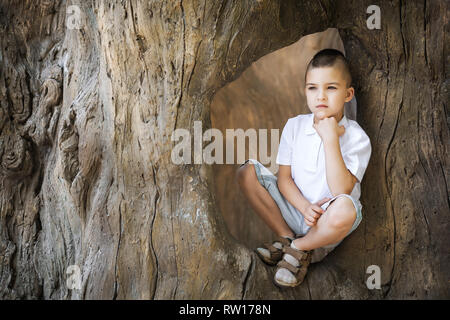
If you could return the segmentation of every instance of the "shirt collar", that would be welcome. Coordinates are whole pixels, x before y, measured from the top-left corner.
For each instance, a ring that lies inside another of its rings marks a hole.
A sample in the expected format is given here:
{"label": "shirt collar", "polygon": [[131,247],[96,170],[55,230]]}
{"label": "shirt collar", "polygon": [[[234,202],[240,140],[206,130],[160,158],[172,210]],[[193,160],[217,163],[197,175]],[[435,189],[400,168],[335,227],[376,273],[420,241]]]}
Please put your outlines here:
{"label": "shirt collar", "polygon": [[[305,131],[306,134],[309,135],[317,133],[317,132],[313,126],[314,122],[314,115],[315,114],[311,113],[306,126]],[[339,121],[338,126],[343,126],[346,128],[347,128],[348,122],[347,116],[343,115],[342,119]]]}

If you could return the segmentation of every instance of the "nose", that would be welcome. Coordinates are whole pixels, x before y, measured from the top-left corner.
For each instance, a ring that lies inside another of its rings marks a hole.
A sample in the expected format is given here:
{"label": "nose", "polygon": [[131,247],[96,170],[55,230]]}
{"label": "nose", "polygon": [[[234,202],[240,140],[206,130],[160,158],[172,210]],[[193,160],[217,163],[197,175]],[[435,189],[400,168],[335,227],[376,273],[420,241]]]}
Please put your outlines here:
{"label": "nose", "polygon": [[325,90],[319,89],[318,92],[317,97],[318,101],[325,101],[326,99],[326,95],[324,91]]}

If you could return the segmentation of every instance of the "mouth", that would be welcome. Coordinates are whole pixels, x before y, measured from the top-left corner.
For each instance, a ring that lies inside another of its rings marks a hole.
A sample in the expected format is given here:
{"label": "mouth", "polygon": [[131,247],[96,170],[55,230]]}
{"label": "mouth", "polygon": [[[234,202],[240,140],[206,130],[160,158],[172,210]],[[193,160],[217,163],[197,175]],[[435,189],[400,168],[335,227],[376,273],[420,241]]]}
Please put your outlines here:
{"label": "mouth", "polygon": [[316,108],[327,108],[327,106],[325,105],[317,105]]}

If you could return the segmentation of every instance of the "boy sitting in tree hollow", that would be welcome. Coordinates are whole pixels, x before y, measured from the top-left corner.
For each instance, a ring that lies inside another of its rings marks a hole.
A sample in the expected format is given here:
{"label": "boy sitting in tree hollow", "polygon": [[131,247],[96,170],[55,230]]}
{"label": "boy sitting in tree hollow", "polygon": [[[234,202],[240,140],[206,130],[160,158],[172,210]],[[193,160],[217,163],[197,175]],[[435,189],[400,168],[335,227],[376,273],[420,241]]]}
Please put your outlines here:
{"label": "boy sitting in tree hollow", "polygon": [[308,65],[305,74],[305,91],[310,114],[301,114],[289,119],[283,129],[276,161],[279,166],[278,176],[274,176],[271,172],[255,159],[249,159],[237,170],[237,181],[252,208],[278,237],[275,242],[265,244],[256,250],[257,254],[266,264],[277,265],[274,281],[278,285],[284,287],[293,287],[299,285],[305,277],[314,250],[320,248],[332,250],[347,236],[357,228],[362,218],[362,206],[359,200],[361,192],[360,185],[371,155],[370,139],[356,121],[348,119],[344,114],[344,104],[354,97],[354,89],[351,85],[352,79],[346,59],[340,51],[332,49],[324,49],[316,54]]}

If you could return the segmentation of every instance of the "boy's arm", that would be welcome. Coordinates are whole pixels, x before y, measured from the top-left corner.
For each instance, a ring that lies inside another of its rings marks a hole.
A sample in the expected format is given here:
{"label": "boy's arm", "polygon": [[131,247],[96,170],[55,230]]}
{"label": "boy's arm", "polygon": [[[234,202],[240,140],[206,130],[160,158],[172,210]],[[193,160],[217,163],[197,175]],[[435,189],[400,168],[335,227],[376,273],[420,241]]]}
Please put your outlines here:
{"label": "boy's arm", "polygon": [[277,183],[280,192],[286,199],[290,203],[297,209],[303,214],[310,203],[303,195],[296,185],[291,175],[291,165],[279,165],[279,169]]}
{"label": "boy's arm", "polygon": [[348,170],[343,159],[340,147],[339,141],[339,137],[335,136],[327,139],[323,139],[323,143],[324,147],[325,155],[326,173],[327,183],[331,192],[333,196],[344,193],[345,194],[350,194],[354,186],[357,181],[356,177]]}

